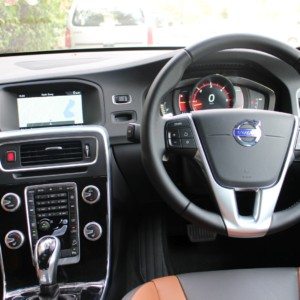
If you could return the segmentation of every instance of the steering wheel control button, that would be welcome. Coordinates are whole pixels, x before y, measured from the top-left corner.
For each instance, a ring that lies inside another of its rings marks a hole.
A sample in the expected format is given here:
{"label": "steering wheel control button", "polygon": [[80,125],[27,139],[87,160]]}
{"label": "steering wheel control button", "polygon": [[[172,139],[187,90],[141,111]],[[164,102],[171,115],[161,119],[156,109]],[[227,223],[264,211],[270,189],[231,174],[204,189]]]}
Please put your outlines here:
{"label": "steering wheel control button", "polygon": [[176,120],[167,122],[166,126],[167,126],[168,129],[184,127],[189,127],[190,125],[189,121],[184,119],[180,119]]}
{"label": "steering wheel control button", "polygon": [[197,149],[192,130],[190,126],[189,120],[182,120],[178,120],[168,121],[166,125],[166,131],[167,147],[171,150],[181,151],[179,153],[185,154],[189,155],[192,154],[191,150],[195,150]]}
{"label": "steering wheel control button", "polygon": [[181,147],[181,143],[180,139],[168,139],[168,144],[169,148],[176,149],[180,149]]}
{"label": "steering wheel control button", "polygon": [[23,233],[17,230],[12,230],[7,233],[4,240],[6,245],[9,249],[15,250],[21,248],[24,243],[25,239]]}
{"label": "steering wheel control button", "polygon": [[180,137],[183,139],[188,139],[193,138],[192,130],[189,128],[182,128],[184,129],[180,129]]}
{"label": "steering wheel control button", "polygon": [[95,222],[91,222],[87,224],[86,224],[83,231],[85,238],[90,241],[96,241],[100,239],[102,235],[103,230],[102,229],[101,225]]}
{"label": "steering wheel control button", "polygon": [[17,194],[13,193],[8,193],[4,195],[1,200],[1,205],[4,210],[8,212],[13,212],[17,210],[20,207],[21,203],[20,197]]}
{"label": "steering wheel control button", "polygon": [[168,138],[171,139],[178,139],[180,137],[179,132],[179,130],[175,129],[177,130],[169,130],[168,133]]}
{"label": "steering wheel control button", "polygon": [[89,185],[84,188],[82,192],[82,197],[85,202],[89,204],[93,204],[100,200],[100,195],[101,197],[100,191],[97,187],[93,185]]}
{"label": "steering wheel control button", "polygon": [[182,148],[185,149],[194,149],[196,148],[196,144],[194,140],[195,139],[183,139],[181,140],[182,146]]}

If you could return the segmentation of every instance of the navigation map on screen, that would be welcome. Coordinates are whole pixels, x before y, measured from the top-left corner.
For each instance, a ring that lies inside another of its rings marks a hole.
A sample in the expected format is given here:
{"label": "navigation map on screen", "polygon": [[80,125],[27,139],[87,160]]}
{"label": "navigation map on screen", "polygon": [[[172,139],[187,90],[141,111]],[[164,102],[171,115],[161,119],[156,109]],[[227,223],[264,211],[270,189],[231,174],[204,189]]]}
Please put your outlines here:
{"label": "navigation map on screen", "polygon": [[19,122],[19,128],[26,128],[41,127],[71,125],[83,124],[82,97],[81,92],[77,91],[73,91],[63,94],[65,95],[56,95],[49,93],[43,93],[39,96],[29,97],[25,95],[19,95],[17,99]]}

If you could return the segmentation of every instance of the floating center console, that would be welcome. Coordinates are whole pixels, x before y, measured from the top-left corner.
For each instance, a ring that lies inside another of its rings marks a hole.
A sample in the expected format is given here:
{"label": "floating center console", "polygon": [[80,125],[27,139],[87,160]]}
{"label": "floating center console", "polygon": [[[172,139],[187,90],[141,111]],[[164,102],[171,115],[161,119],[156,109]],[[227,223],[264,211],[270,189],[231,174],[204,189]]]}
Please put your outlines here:
{"label": "floating center console", "polygon": [[79,227],[78,206],[77,187],[76,183],[61,183],[57,184],[30,186],[25,189],[25,201],[28,218],[29,237],[32,253],[32,257],[38,239],[46,235],[53,235],[60,238],[61,248],[61,252],[59,261],[59,265],[75,263],[79,262],[80,258],[80,248]]}
{"label": "floating center console", "polygon": [[28,129],[12,131],[0,132],[0,193],[1,205],[0,212],[1,226],[0,230],[1,252],[1,266],[4,278],[3,299],[13,299],[18,296],[24,299],[36,296],[39,290],[38,282],[35,271],[34,251],[38,239],[44,236],[56,236],[60,241],[60,249],[57,279],[62,295],[74,295],[78,298],[85,299],[100,299],[104,297],[109,274],[110,250],[110,186],[108,138],[105,129],[100,126],[88,126],[81,125],[74,126]]}

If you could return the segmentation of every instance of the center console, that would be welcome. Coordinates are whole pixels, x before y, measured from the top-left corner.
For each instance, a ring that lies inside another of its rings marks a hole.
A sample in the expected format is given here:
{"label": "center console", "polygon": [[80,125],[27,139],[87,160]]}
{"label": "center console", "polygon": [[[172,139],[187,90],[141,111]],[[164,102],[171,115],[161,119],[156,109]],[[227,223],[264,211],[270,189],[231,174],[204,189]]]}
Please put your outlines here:
{"label": "center console", "polygon": [[100,299],[104,297],[109,276],[110,256],[110,181],[108,140],[106,130],[100,126],[77,125],[69,126],[24,129],[0,132],[0,197],[1,201],[0,214],[1,223],[0,232],[1,254],[0,258],[3,281],[4,299],[34,299],[38,295],[40,287],[36,272],[36,261],[34,255],[37,244],[42,238],[53,237],[57,238],[60,244],[57,268],[57,282],[61,295],[75,299]]}
{"label": "center console", "polygon": [[25,201],[27,217],[29,239],[32,253],[32,257],[38,239],[46,235],[53,235],[60,238],[61,250],[59,264],[62,265],[76,263],[80,261],[80,249],[79,226],[78,201],[78,193],[76,183],[72,182],[62,183],[31,186],[25,188]]}

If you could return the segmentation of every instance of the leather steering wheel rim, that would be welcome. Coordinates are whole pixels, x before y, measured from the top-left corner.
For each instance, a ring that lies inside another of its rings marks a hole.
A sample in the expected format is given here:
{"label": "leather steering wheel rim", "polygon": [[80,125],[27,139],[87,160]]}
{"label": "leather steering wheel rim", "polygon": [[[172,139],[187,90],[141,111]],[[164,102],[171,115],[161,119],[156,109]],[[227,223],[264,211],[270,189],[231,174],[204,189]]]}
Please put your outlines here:
{"label": "leather steering wheel rim", "polygon": [[[221,215],[207,211],[195,205],[183,195],[170,178],[165,169],[162,160],[165,147],[164,134],[162,128],[164,122],[159,113],[159,106],[162,98],[181,80],[182,76],[189,65],[198,60],[212,53],[230,49],[244,49],[260,51],[275,56],[290,65],[299,72],[300,68],[299,63],[300,55],[298,51],[280,42],[267,38],[254,35],[234,34],[212,38],[180,51],[165,65],[156,77],[149,89],[143,109],[143,117],[141,127],[141,136],[142,158],[145,169],[152,183],[164,200],[180,215],[192,223],[200,224],[204,224],[221,234],[227,235],[227,229]],[[298,203],[286,210],[273,213],[271,224],[267,233],[272,233],[283,230],[297,223],[300,218],[300,203]]]}

